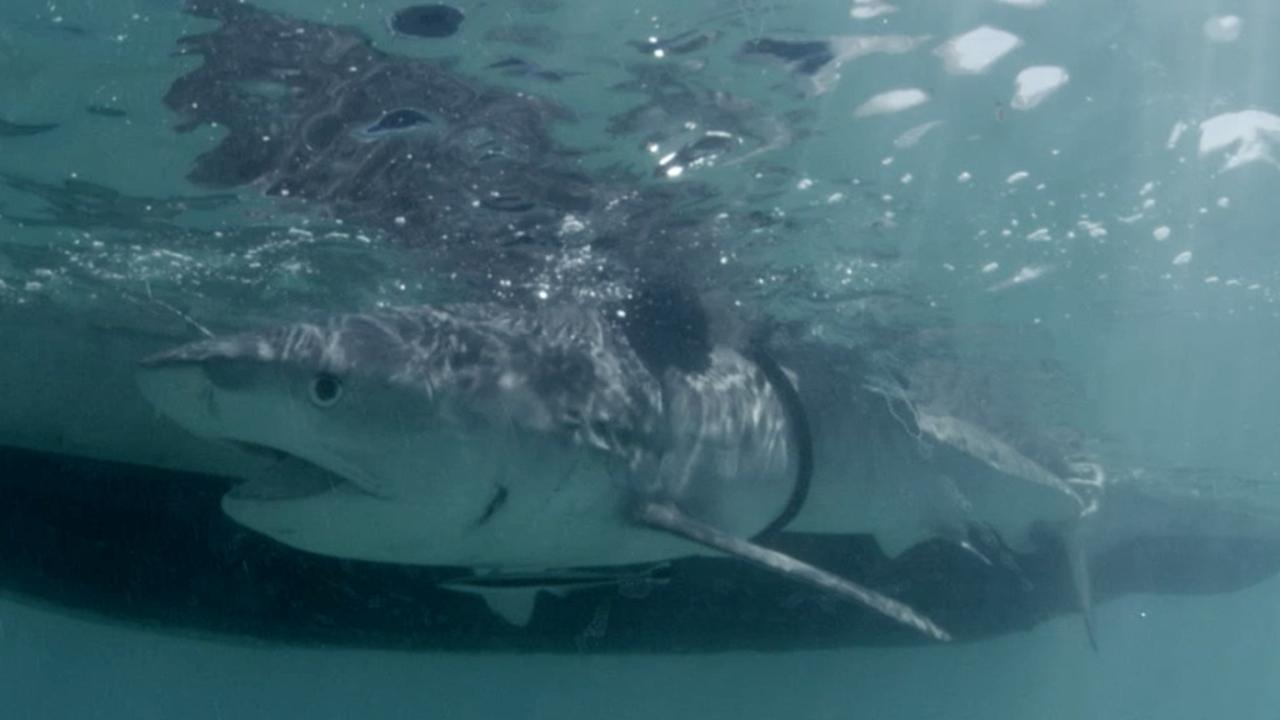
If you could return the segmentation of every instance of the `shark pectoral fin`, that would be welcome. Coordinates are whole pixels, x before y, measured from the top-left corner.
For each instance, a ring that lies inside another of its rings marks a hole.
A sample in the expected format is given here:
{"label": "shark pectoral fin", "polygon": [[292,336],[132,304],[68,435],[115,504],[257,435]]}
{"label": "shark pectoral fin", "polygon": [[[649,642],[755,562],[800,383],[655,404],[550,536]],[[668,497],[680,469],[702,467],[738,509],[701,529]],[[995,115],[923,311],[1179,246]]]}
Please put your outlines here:
{"label": "shark pectoral fin", "polygon": [[715,549],[769,570],[843,596],[874,610],[898,622],[913,628],[931,638],[942,641],[952,640],[950,634],[905,604],[780,552],[763,547],[743,538],[737,537],[687,516],[670,503],[646,502],[639,506],[636,517],[641,523],[682,537],[701,545]]}
{"label": "shark pectoral fin", "polygon": [[478,595],[492,612],[503,618],[508,624],[523,628],[529,624],[535,607],[540,588],[480,588],[463,585],[455,585],[446,583],[442,586],[454,591]]}

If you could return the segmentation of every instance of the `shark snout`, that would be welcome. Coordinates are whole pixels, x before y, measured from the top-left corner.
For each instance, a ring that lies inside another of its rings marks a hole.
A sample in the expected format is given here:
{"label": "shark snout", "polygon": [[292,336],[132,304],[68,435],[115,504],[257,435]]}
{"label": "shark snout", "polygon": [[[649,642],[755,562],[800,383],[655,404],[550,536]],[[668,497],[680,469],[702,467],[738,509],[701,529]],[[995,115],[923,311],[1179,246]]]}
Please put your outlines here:
{"label": "shark snout", "polygon": [[212,395],[213,387],[205,370],[199,363],[164,361],[150,358],[136,373],[136,381],[142,394],[160,414],[165,415],[195,434],[209,436],[217,434],[213,425],[217,414]]}
{"label": "shark snout", "polygon": [[263,367],[269,364],[278,355],[268,337],[258,333],[243,333],[197,341],[154,354],[140,361],[136,379],[143,396],[160,412],[197,434],[207,436],[224,434],[214,428],[225,419],[219,417],[217,398],[228,392],[244,391],[251,388]]}

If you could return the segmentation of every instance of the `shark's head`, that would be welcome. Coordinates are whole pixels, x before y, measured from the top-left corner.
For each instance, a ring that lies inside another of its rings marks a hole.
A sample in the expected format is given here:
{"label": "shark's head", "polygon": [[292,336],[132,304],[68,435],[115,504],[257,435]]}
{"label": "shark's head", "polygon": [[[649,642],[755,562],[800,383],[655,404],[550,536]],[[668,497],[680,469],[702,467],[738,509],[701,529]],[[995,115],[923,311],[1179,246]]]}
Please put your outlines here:
{"label": "shark's head", "polygon": [[427,454],[422,442],[446,434],[459,423],[443,419],[424,363],[423,348],[414,342],[423,338],[424,326],[393,316],[349,315],[314,324],[297,324],[196,342],[145,359],[138,381],[145,396],[163,413],[197,435],[275,450],[307,461],[339,475],[369,493],[382,496],[405,496],[430,480],[427,472],[406,479],[405,456],[398,450],[412,439],[417,458]]}
{"label": "shark's head", "polygon": [[[143,393],[159,411],[198,436],[272,451],[304,462],[283,464],[273,477],[246,484],[224,499],[224,507],[235,520],[299,547],[342,556],[440,563],[537,562],[544,556],[573,556],[566,518],[613,518],[626,484],[616,482],[652,454],[646,444],[659,414],[656,388],[647,387],[629,354],[608,351],[609,338],[594,325],[571,320],[558,324],[543,317],[454,307],[346,315],[195,342],[145,359],[137,377]],[[317,466],[333,478],[329,484],[287,476],[299,465]],[[480,530],[506,535],[502,549],[481,545]]]}

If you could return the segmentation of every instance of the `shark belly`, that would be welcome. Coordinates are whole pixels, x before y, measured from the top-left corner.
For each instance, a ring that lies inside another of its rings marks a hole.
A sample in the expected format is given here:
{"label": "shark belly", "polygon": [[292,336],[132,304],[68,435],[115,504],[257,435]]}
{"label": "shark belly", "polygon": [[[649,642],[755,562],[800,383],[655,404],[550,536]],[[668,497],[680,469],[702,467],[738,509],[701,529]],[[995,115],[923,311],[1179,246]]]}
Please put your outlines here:
{"label": "shark belly", "polygon": [[692,543],[626,522],[623,514],[624,492],[610,487],[608,478],[583,476],[550,497],[530,498],[509,497],[490,519],[481,522],[482,513],[470,524],[431,522],[437,510],[416,500],[385,500],[343,482],[319,492],[295,498],[258,498],[232,492],[223,499],[223,510],[238,523],[297,549],[323,555],[356,560],[417,565],[442,565],[515,570],[636,564],[701,553],[701,549]]}

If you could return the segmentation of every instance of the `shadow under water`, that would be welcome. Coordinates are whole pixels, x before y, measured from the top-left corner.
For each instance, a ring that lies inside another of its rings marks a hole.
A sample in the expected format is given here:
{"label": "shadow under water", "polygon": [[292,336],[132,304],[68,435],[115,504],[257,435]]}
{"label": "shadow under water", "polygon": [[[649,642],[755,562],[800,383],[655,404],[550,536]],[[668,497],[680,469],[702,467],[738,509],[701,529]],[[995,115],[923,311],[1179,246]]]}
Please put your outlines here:
{"label": "shadow under water", "polygon": [[[0,448],[0,487],[8,501],[0,507],[0,591],[21,600],[163,632],[292,645],[321,645],[414,650],[581,653],[685,653],[920,644],[922,636],[869,610],[728,558],[686,558],[630,583],[575,590],[563,596],[542,593],[528,626],[514,626],[489,610],[480,598],[443,589],[439,584],[466,575],[466,569],[403,566],[337,559],[299,552],[238,526],[221,512],[220,499],[233,483],[229,480],[23,450]],[[868,535],[839,536],[781,533],[771,542],[777,548],[889,592],[934,617],[963,642],[1027,630],[1054,617],[1075,612],[1065,554],[1052,546],[992,564],[950,542],[928,542],[890,560]],[[1102,602],[1132,593],[1194,594],[1233,591],[1253,585],[1280,571],[1280,538],[1148,536],[1109,549],[1091,560],[1096,601]],[[1108,505],[1123,513],[1142,498],[1119,488]]]}

